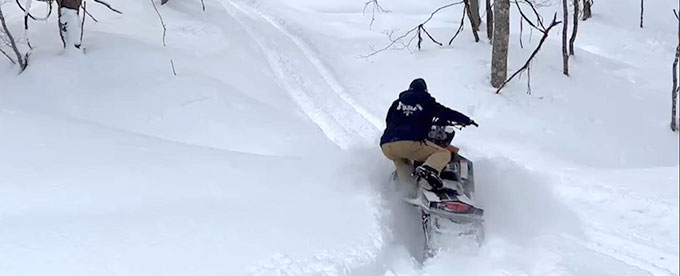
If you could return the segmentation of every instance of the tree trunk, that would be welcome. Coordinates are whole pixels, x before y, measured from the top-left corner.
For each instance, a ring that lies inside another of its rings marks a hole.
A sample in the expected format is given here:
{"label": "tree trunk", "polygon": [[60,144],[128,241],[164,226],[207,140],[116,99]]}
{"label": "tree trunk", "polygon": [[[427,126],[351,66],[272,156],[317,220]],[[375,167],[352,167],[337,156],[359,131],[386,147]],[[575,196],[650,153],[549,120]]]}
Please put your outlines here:
{"label": "tree trunk", "polygon": [[574,55],[575,53],[574,48],[574,44],[576,39],[578,28],[579,17],[580,9],[580,3],[579,5],[580,0],[573,0],[574,9],[573,20],[573,27],[569,45],[570,55]]}
{"label": "tree trunk", "polygon": [[567,44],[568,43],[567,39],[568,25],[568,9],[567,0],[562,0],[563,16],[562,44],[563,66],[563,74],[569,76],[569,56]]}
{"label": "tree trunk", "polygon": [[493,87],[498,88],[502,86],[507,77],[508,48],[509,40],[509,14],[510,0],[496,0],[494,6],[493,48],[492,51],[492,70],[491,83]]}
{"label": "tree trunk", "polygon": [[641,0],[641,1],[640,5],[641,3],[640,16],[640,28],[643,28],[644,16],[644,0]]}
{"label": "tree trunk", "polygon": [[487,36],[490,42],[491,42],[493,37],[494,15],[491,6],[491,0],[486,0],[486,13],[487,23],[486,21],[487,29]]}
{"label": "tree trunk", "polygon": [[65,48],[66,47],[72,46],[76,48],[80,48],[82,43],[81,39],[82,25],[79,16],[78,16],[82,0],[57,0],[58,8],[60,35]]}
{"label": "tree trunk", "polygon": [[[478,35],[480,20],[478,6],[478,0],[464,0],[465,7],[464,7],[469,19],[470,23],[472,27],[471,29],[476,42],[479,42],[479,35]],[[476,6],[476,10],[471,7],[473,6],[472,2],[477,2]],[[476,14],[477,19],[474,19],[475,15]]]}
{"label": "tree trunk", "polygon": [[672,102],[672,106],[671,129],[673,132],[677,131],[680,123],[678,120],[678,111],[677,107],[678,103],[678,93],[680,89],[678,82],[678,63],[680,59],[680,42],[676,49],[676,53],[673,65],[673,81]]}
{"label": "tree trunk", "polygon": [[[680,17],[678,17],[678,45],[676,48],[676,52],[672,70],[673,76],[672,106],[671,128],[673,132],[677,131],[680,126],[679,116],[678,111],[678,93],[680,93],[680,85],[678,82],[678,69],[678,64],[680,60]],[[680,8],[677,15],[676,16],[680,15]]]}
{"label": "tree trunk", "polygon": [[6,36],[10,46],[16,56],[16,60],[20,66],[20,72],[23,72],[26,68],[28,64],[27,56],[23,56],[19,50],[16,41],[10,31],[6,24],[4,15],[2,11],[2,5],[0,5],[0,24]]}
{"label": "tree trunk", "polygon": [[469,5],[468,16],[469,16],[473,26],[474,31],[479,31],[479,29],[481,22],[481,17],[479,11],[479,0],[469,0]]}
{"label": "tree trunk", "polygon": [[584,0],[583,19],[583,21],[585,21],[590,18],[592,17],[592,0]]}
{"label": "tree trunk", "polygon": [[79,10],[82,2],[82,0],[57,0],[58,7],[61,8],[63,7],[68,8],[75,10]]}

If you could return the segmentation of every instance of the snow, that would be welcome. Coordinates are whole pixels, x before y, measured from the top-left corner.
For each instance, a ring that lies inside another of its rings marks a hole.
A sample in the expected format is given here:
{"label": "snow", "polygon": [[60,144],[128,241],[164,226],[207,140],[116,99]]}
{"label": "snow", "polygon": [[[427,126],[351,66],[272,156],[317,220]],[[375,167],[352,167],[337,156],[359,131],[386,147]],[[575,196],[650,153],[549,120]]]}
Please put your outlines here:
{"label": "snow", "polygon": [[[149,1],[122,0],[111,3],[125,14],[119,15],[91,2],[88,8],[100,22],[85,21],[84,52],[62,50],[54,15],[48,23],[33,22],[28,33],[34,48],[28,70],[17,77],[15,66],[0,58],[0,251],[0,275],[448,275],[674,275],[678,275],[678,135],[668,130],[670,110],[670,67],[677,43],[674,0],[658,0],[646,7],[645,29],[638,29],[639,3],[598,0],[592,19],[582,23],[569,78],[561,74],[560,31],[555,29],[531,69],[531,94],[527,94],[526,75],[512,82],[499,96],[488,84],[491,46],[484,40],[475,44],[467,27],[451,46],[439,47],[425,40],[422,52],[386,51],[365,60],[371,45],[380,48],[388,42],[385,31],[404,32],[428,17],[431,11],[449,1],[381,0],[388,13],[378,13],[371,27],[371,13],[363,14],[364,1],[258,0],[207,0],[204,13],[199,1],[171,0],[159,9],[168,28],[165,47],[157,15]],[[392,168],[377,146],[386,110],[393,99],[415,77],[424,77],[437,100],[473,117],[481,126],[460,131],[454,141],[475,164],[478,200],[486,212],[486,240],[480,248],[451,247],[421,264],[422,239],[417,211],[401,203],[388,181]],[[538,33],[523,32],[524,49],[519,47],[518,14],[513,14],[509,71],[519,69],[538,41]],[[437,39],[447,42],[459,24],[460,6],[437,15],[426,27]],[[21,35],[22,13],[11,3],[2,5],[12,29]],[[560,10],[560,4],[551,0],[539,9],[546,19]],[[31,5],[37,15],[45,11],[44,2]]]}

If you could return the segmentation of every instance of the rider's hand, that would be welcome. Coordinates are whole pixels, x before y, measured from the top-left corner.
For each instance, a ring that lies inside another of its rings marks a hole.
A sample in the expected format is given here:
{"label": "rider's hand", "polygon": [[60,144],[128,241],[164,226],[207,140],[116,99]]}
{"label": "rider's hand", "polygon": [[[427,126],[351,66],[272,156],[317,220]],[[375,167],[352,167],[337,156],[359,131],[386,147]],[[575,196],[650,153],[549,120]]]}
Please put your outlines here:
{"label": "rider's hand", "polygon": [[467,125],[474,125],[475,127],[479,127],[479,126],[474,120],[470,120],[470,123]]}

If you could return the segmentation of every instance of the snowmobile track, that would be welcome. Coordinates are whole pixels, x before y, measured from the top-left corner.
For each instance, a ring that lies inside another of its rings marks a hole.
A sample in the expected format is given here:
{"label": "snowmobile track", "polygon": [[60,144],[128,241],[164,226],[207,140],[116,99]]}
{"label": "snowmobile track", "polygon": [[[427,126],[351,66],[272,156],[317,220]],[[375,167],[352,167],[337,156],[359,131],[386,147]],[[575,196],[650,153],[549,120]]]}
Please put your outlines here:
{"label": "snowmobile track", "polygon": [[246,4],[240,4],[235,1],[220,1],[223,7],[250,35],[259,46],[269,62],[272,71],[282,87],[287,91],[307,116],[318,125],[327,137],[341,148],[346,149],[356,145],[371,143],[376,139],[381,122],[349,97],[342,86],[324,64],[302,40],[291,33],[270,17]]}

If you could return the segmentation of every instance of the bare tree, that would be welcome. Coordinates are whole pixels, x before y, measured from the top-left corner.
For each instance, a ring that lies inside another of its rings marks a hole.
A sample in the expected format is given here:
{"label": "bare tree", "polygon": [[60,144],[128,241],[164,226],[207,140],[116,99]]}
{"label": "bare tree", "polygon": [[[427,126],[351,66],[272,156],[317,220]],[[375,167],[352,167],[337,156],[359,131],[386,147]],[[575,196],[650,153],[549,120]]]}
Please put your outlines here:
{"label": "bare tree", "polygon": [[496,94],[500,93],[503,88],[514,78],[523,72],[527,70],[529,76],[528,89],[527,93],[531,95],[530,76],[531,61],[536,57],[542,46],[548,37],[551,29],[560,24],[561,22],[557,21],[557,14],[555,14],[552,21],[547,28],[540,19],[537,23],[532,23],[528,18],[522,11],[518,4],[517,6],[523,20],[527,22],[531,27],[537,30],[543,34],[543,35],[538,45],[527,60],[523,66],[514,73],[499,87],[497,89]]}
{"label": "bare tree", "polygon": [[570,55],[574,56],[575,52],[574,49],[574,45],[576,38],[577,35],[580,10],[580,5],[579,0],[573,0],[574,9],[573,18],[573,25],[572,32],[569,44]]}
{"label": "bare tree", "polygon": [[[366,55],[362,55],[363,58],[369,58],[385,51],[392,49],[401,50],[408,49],[414,51],[412,47],[415,40],[416,42],[416,48],[419,50],[423,41],[423,34],[427,35],[432,42],[440,46],[444,45],[433,38],[427,30],[426,31],[425,25],[433,19],[435,15],[444,10],[457,5],[464,4],[466,0],[461,0],[459,1],[450,3],[440,7],[435,10],[421,23],[405,32],[401,35],[395,37],[394,32],[387,33],[390,43],[383,47],[378,49],[371,46],[372,52]],[[464,9],[464,15],[467,10]]]}
{"label": "bare tree", "polygon": [[2,2],[0,2],[0,24],[2,28],[2,32],[0,34],[4,34],[6,36],[7,40],[6,44],[11,48],[14,53],[16,60],[11,57],[11,56],[1,49],[0,50],[3,54],[6,57],[13,63],[20,65],[20,72],[23,72],[26,68],[28,64],[28,54],[22,54],[18,47],[17,42],[8,27],[2,9]]}
{"label": "bare tree", "polygon": [[584,2],[583,17],[583,21],[585,21],[590,18],[592,17],[592,10],[593,0],[583,0]]}
{"label": "bare tree", "polygon": [[563,74],[569,76],[569,55],[567,46],[568,18],[568,9],[567,0],[562,0],[563,15],[563,19],[562,42],[563,67]]}
{"label": "bare tree", "polygon": [[677,10],[674,10],[676,19],[678,20],[678,43],[673,64],[672,73],[673,86],[672,93],[672,111],[671,122],[670,126],[672,131],[677,131],[680,126],[680,121],[678,121],[678,107],[677,109],[678,101],[678,93],[680,93],[680,86],[678,83],[678,67],[680,59],[680,15]]}
{"label": "bare tree", "polygon": [[487,36],[490,42],[491,42],[493,37],[493,33],[494,19],[493,21],[494,16],[491,3],[491,0],[485,0],[486,4],[487,32]]}
{"label": "bare tree", "polygon": [[468,0],[468,14],[470,18],[471,24],[474,30],[478,32],[480,28],[481,22],[481,17],[479,11],[480,6],[479,5],[479,0]]}
{"label": "bare tree", "polygon": [[478,0],[464,0],[465,5],[464,10],[467,14],[470,22],[471,28],[475,41],[475,42],[479,42],[480,39],[478,34],[479,28],[481,21],[479,13],[479,9]]}
{"label": "bare tree", "polygon": [[82,27],[79,16],[79,11],[82,4],[82,0],[57,0],[59,21],[60,35],[65,48],[71,45],[76,48],[80,48],[82,43],[79,35],[83,32],[78,28]]}
{"label": "bare tree", "polygon": [[640,3],[641,7],[640,5],[640,28],[643,28],[644,18],[644,0],[641,0]]}
{"label": "bare tree", "polygon": [[506,80],[507,76],[508,49],[509,39],[509,14],[510,0],[496,0],[494,4],[494,21],[492,45],[493,46],[492,53],[492,59],[491,82],[492,86],[496,88],[500,88]]}

